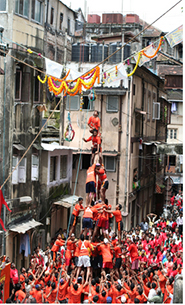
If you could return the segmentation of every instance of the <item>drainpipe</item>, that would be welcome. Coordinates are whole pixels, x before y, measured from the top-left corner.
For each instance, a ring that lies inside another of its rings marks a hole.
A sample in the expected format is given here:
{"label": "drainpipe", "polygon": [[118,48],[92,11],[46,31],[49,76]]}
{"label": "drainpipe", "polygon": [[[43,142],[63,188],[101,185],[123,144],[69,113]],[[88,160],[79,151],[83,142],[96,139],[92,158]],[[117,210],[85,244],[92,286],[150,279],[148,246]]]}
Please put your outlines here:
{"label": "drainpipe", "polygon": [[[128,152],[129,138],[130,137],[129,130],[130,111],[131,93],[131,88],[132,76],[131,79],[129,77],[128,82],[128,95],[127,112],[127,124],[126,141],[126,150],[125,173],[125,193],[124,208],[124,212],[126,212],[126,209],[128,198],[127,184],[128,178],[128,168],[129,156]],[[126,219],[124,217],[124,228],[126,224]]]}
{"label": "drainpipe", "polygon": [[[119,101],[119,117],[118,134],[118,148],[117,165],[117,178],[116,195],[116,206],[119,202],[119,191],[120,193],[119,188],[120,190],[119,182],[120,178],[119,180],[120,172],[120,163],[121,147],[121,142],[122,126],[122,105],[123,97],[121,94]],[[121,86],[120,86],[122,89],[122,82],[121,80]]]}
{"label": "drainpipe", "polygon": [[[4,97],[3,114],[3,183],[5,180],[5,152],[5,146],[6,142],[5,141],[6,123],[5,118],[6,120],[6,66],[7,58],[6,60],[6,55],[4,52]],[[5,232],[3,229],[2,242],[2,255],[5,255],[6,251],[6,243]],[[4,225],[6,225],[5,222],[6,216],[6,212],[5,205],[2,205],[3,221]],[[3,187],[2,192],[3,193],[3,197],[5,198],[5,194],[4,193],[5,187]]]}

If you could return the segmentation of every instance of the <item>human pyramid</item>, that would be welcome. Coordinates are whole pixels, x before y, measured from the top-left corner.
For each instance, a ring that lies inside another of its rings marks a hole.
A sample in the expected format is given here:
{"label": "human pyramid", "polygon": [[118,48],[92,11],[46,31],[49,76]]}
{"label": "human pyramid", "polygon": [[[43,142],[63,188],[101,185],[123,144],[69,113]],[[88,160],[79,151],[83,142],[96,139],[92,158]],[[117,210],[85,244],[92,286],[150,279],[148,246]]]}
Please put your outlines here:
{"label": "human pyramid", "polygon": [[[86,188],[86,196],[85,205],[83,205],[83,198],[79,197],[70,218],[70,224],[69,235],[62,233],[57,235],[52,247],[48,246],[43,252],[38,245],[31,259],[29,269],[21,268],[21,275],[15,279],[15,264],[12,263],[11,274],[11,293],[8,302],[34,303],[131,303],[170,303],[173,299],[173,288],[175,276],[183,272],[183,232],[182,195],[178,194],[178,199],[174,198],[173,205],[178,200],[179,217],[167,219],[160,217],[156,220],[157,215],[151,213],[147,215],[148,221],[145,220],[130,231],[123,230],[122,216],[121,211],[122,207],[119,203],[114,210],[105,195],[109,185],[105,168],[102,163],[101,146],[100,121],[98,117],[98,111],[94,111],[93,116],[89,118],[88,124],[92,135],[87,139],[82,139],[86,142],[92,141],[92,165],[87,169]],[[75,229],[80,212],[83,212],[82,223],[82,229],[79,239],[75,235]],[[112,229],[112,222],[114,216],[116,223],[116,233]]]}

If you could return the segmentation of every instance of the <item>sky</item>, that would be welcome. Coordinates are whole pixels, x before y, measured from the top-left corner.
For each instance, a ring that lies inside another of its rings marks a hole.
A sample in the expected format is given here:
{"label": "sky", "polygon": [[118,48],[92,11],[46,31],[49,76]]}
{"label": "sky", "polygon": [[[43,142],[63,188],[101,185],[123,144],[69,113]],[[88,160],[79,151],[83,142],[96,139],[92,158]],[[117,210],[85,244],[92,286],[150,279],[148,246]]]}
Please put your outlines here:
{"label": "sky", "polygon": [[[86,4],[86,14],[97,14],[101,16],[103,12],[104,13],[123,13],[123,15],[130,13],[139,15],[139,17],[145,21],[150,24],[163,14],[174,5],[180,1],[178,0],[126,0],[113,0],[115,1],[107,0],[62,0],[63,3],[75,10],[80,7],[84,14],[85,8],[85,2]],[[183,22],[183,1],[182,1],[169,12],[154,24],[155,27],[165,32],[169,32],[175,29],[180,26]]]}

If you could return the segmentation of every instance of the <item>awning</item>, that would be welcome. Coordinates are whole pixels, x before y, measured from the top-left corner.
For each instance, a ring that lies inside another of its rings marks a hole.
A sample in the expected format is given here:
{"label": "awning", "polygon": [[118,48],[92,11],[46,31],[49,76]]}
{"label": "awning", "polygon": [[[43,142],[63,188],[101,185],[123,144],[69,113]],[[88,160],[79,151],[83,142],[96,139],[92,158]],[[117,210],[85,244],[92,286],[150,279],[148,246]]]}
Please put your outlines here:
{"label": "awning", "polygon": [[74,196],[66,196],[68,195],[65,196],[61,199],[56,202],[54,202],[55,205],[59,205],[62,206],[66,208],[72,208],[70,207],[78,202],[78,198],[80,197]]}
{"label": "awning", "polygon": [[135,108],[135,112],[143,115],[146,115],[146,111],[143,111],[139,109]]}
{"label": "awning", "polygon": [[37,143],[35,143],[34,142],[33,147],[38,150],[42,150],[43,149],[41,145]]}
{"label": "awning", "polygon": [[157,145],[155,146],[162,144],[161,142],[155,141],[151,141],[149,142],[144,142],[141,144],[148,145]]}
{"label": "awning", "polygon": [[102,155],[105,156],[113,156],[113,157],[118,155],[118,153],[114,151],[115,152],[110,152],[112,151],[108,152],[102,152]]}
{"label": "awning", "polygon": [[86,150],[82,151],[74,151],[73,154],[92,154],[92,151],[90,150]]}
{"label": "awning", "polygon": [[41,145],[43,149],[47,151],[62,150],[78,150],[78,148],[65,146],[59,145],[59,144],[55,142],[54,144],[50,144],[42,143]]}
{"label": "awning", "polygon": [[20,151],[24,151],[27,149],[25,147],[20,144],[13,144],[13,147]]}
{"label": "awning", "polygon": [[27,231],[41,225],[43,225],[42,223],[38,222],[33,219],[29,220],[25,222],[20,223],[10,226],[9,229],[10,230],[14,232],[22,233],[23,234]]}
{"label": "awning", "polygon": [[[112,156],[113,157],[118,155],[118,153],[114,151],[114,152],[109,151],[111,152],[109,152],[105,151],[107,152],[102,152],[102,155],[105,156]],[[75,154],[81,154],[79,153],[84,154],[92,154],[92,151],[91,150],[88,150],[84,151],[76,151],[72,153]]]}

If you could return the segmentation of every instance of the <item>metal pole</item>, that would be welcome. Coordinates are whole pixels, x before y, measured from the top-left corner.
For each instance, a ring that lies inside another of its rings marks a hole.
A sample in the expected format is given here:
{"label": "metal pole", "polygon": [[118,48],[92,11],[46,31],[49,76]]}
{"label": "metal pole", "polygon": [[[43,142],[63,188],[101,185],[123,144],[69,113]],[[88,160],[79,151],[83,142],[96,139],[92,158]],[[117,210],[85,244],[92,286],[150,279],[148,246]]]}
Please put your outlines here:
{"label": "metal pole", "polygon": [[[62,99],[60,105],[60,119],[59,136],[59,145],[63,145],[64,139],[63,140],[64,128],[64,105],[63,92],[62,94]],[[64,69],[66,70],[67,54],[67,29],[65,32],[64,50]]]}
{"label": "metal pole", "polygon": [[[128,196],[127,187],[127,181],[128,177],[126,176],[128,176],[127,171],[128,173],[128,152],[129,136],[129,128],[130,112],[130,104],[131,96],[130,91],[131,85],[131,81],[129,78],[128,83],[128,101],[127,106],[128,104],[127,113],[127,125],[126,142],[126,156],[125,173],[125,193],[124,208],[124,212],[126,212],[127,194]],[[124,224],[125,226],[125,223]]]}
{"label": "metal pole", "polygon": [[[5,179],[5,162],[5,132],[6,128],[5,124],[6,108],[6,61],[5,52],[4,55],[4,100],[3,117],[3,183]],[[2,244],[2,255],[5,255],[5,246],[5,232],[3,229]],[[2,208],[3,218],[3,222],[5,226],[5,224],[6,212],[5,207],[3,204]],[[2,190],[3,196],[4,197],[5,197],[4,190],[4,186]]]}
{"label": "metal pole", "polygon": [[59,133],[59,145],[63,145],[63,140],[64,142],[63,137],[63,132],[64,134],[63,125],[63,117],[64,109],[63,96],[63,92],[62,95],[62,99],[60,105],[60,118]]}

